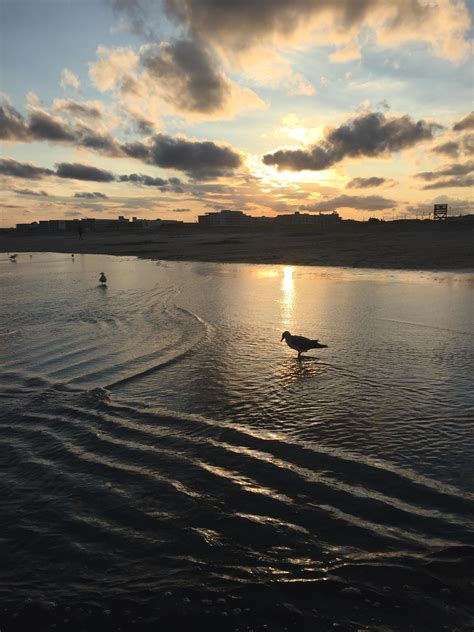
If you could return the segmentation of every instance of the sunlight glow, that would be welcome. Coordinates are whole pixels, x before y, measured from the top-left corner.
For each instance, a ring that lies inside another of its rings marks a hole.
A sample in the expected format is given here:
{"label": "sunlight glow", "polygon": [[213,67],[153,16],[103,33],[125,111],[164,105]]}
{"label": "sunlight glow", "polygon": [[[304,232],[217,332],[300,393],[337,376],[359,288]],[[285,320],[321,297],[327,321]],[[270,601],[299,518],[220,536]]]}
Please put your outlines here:
{"label": "sunlight glow", "polygon": [[294,266],[284,266],[281,287],[282,294],[281,301],[281,317],[282,331],[290,328],[293,321],[293,317],[295,293],[293,274],[295,269]]}

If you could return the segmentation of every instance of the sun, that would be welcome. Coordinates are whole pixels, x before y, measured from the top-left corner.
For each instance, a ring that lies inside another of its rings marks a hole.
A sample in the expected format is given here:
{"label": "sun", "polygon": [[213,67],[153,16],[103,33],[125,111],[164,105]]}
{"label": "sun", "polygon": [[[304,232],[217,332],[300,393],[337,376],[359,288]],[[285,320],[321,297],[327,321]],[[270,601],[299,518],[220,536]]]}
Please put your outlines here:
{"label": "sun", "polygon": [[327,184],[331,181],[331,186],[335,185],[341,178],[335,170],[331,169],[323,171],[301,171],[279,170],[272,166],[263,164],[260,156],[248,155],[247,157],[246,164],[249,170],[254,176],[258,178],[262,186],[272,188],[284,187],[293,185],[310,184]]}

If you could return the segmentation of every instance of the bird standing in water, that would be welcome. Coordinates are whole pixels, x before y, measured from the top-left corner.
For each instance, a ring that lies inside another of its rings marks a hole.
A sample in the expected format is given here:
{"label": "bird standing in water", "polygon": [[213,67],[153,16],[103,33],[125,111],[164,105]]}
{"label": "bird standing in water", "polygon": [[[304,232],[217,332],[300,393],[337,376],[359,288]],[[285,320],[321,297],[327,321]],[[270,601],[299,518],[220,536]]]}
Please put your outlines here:
{"label": "bird standing in water", "polygon": [[101,284],[105,284],[107,281],[107,279],[104,273],[102,272],[101,271],[99,278],[99,280]]}
{"label": "bird standing in water", "polygon": [[298,359],[300,359],[302,353],[309,351],[310,349],[327,348],[328,345],[322,344],[318,340],[314,340],[307,338],[303,336],[296,335],[292,335],[287,331],[282,333],[281,341],[285,340],[288,346],[298,352]]}

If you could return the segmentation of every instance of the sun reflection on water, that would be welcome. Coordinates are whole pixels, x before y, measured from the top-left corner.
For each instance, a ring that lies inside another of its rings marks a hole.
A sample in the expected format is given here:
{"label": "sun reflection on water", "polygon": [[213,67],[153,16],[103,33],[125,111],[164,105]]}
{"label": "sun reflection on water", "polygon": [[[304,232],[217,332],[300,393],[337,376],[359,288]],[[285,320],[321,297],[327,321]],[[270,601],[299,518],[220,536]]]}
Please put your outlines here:
{"label": "sun reflection on water", "polygon": [[294,266],[284,266],[281,285],[281,322],[282,330],[291,330],[291,325],[293,324],[295,292],[294,281],[293,275],[295,270]]}

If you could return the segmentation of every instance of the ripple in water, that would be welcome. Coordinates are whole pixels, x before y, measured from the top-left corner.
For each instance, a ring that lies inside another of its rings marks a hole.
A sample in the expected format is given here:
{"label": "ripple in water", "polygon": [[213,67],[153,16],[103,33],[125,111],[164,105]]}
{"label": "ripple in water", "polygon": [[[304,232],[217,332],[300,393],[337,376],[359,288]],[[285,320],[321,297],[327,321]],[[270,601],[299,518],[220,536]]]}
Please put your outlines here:
{"label": "ripple in water", "polygon": [[[419,630],[469,622],[474,530],[472,398],[468,370],[473,360],[471,308],[472,290],[468,283],[445,284],[399,272],[387,283],[378,274],[276,267],[167,264],[86,255],[74,269],[66,255],[43,255],[0,271],[6,300],[2,306],[1,334],[5,353],[2,366],[0,452],[3,489],[1,510],[3,566],[0,593],[12,631],[28,625],[33,613],[48,622],[71,607],[80,622],[97,622],[107,608],[119,613],[123,626],[140,612],[152,617],[212,617],[251,604],[254,626],[275,612],[274,626],[318,620],[321,626],[339,618],[373,626],[371,610],[378,602],[379,624],[404,629],[396,607],[411,610]],[[299,362],[278,341],[283,329],[317,336],[330,347]],[[97,290],[95,273],[100,267],[109,279],[107,292]],[[188,601],[181,602],[166,600],[167,591]],[[10,326],[10,314],[20,313],[19,323]],[[43,275],[47,268],[49,281],[46,293]]]}

